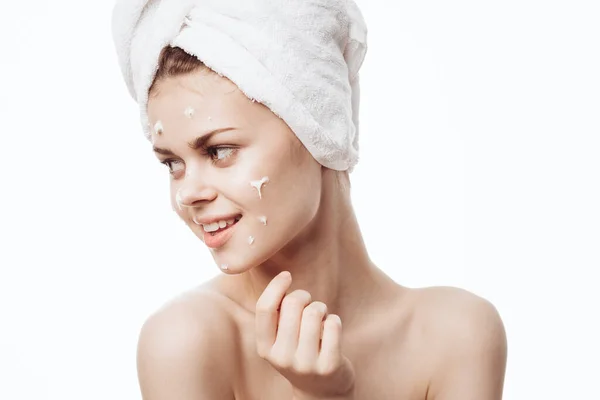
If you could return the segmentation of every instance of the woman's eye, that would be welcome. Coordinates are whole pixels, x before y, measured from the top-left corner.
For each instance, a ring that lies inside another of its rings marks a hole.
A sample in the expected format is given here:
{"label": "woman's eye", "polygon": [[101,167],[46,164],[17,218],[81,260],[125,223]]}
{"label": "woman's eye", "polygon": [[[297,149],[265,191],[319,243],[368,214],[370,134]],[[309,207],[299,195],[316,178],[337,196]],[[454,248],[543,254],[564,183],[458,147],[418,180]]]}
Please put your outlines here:
{"label": "woman's eye", "polygon": [[213,160],[217,161],[225,159],[229,157],[233,154],[234,150],[234,148],[230,147],[213,147],[208,149],[208,153]]}
{"label": "woman's eye", "polygon": [[[183,168],[183,164],[181,161],[177,160],[166,160],[162,162],[161,163],[167,166],[169,170],[170,173],[173,174]],[[175,168],[174,169],[174,165],[180,165],[179,169]]]}

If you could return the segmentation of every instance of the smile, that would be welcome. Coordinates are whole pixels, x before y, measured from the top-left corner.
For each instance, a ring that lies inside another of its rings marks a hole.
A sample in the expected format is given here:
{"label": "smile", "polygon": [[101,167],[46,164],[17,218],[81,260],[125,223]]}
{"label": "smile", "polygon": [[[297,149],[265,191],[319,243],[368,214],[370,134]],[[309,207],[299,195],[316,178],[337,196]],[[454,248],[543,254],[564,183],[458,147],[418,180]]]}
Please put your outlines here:
{"label": "smile", "polygon": [[214,233],[227,229],[230,226],[234,225],[241,218],[239,215],[238,217],[232,218],[231,219],[215,221],[215,222],[207,224],[201,224],[205,232]]}
{"label": "smile", "polygon": [[208,224],[203,225],[204,233],[203,239],[205,244],[210,248],[216,249],[223,246],[231,237],[235,231],[235,227],[241,218],[240,216],[229,220],[222,220]]}

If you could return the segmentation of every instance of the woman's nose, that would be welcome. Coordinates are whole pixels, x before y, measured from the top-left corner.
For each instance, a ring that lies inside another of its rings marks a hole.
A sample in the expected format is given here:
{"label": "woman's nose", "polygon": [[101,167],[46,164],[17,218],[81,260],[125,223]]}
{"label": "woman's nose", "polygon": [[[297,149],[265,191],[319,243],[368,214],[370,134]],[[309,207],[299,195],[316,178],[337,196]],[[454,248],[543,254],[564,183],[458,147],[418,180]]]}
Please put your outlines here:
{"label": "woman's nose", "polygon": [[204,180],[195,178],[191,174],[185,176],[181,185],[177,190],[175,196],[175,202],[180,210],[184,207],[195,207],[214,200],[217,196],[217,191]]}

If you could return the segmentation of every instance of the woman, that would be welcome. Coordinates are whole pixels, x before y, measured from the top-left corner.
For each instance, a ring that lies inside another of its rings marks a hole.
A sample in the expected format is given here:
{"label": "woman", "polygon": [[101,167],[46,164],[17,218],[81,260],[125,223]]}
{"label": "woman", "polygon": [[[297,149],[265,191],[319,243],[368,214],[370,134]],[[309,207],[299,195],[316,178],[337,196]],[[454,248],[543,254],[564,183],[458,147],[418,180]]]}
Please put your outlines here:
{"label": "woman", "polygon": [[358,71],[366,49],[364,22],[354,3],[343,0],[292,1],[254,0],[241,3],[232,0],[179,2],[173,0],[143,2],[123,1],[114,9],[113,28],[124,76],[140,107],[143,126],[159,161],[169,169],[173,209],[208,247],[223,274],[176,298],[148,318],[141,331],[138,348],[138,374],[144,400],[186,399],[378,399],[501,399],[506,359],[506,339],[502,321],[491,303],[464,290],[446,287],[411,289],[394,282],[370,261],[351,203],[349,173],[357,160]]}

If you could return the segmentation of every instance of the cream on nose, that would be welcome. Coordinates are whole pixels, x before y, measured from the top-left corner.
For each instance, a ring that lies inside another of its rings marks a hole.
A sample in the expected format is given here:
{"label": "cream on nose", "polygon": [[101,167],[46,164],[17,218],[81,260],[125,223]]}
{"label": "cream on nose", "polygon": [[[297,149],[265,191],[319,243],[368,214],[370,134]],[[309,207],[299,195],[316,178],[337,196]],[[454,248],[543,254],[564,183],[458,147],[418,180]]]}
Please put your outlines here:
{"label": "cream on nose", "polygon": [[181,188],[178,188],[175,198],[177,206],[178,206],[179,210],[182,210],[182,201],[181,192]]}

